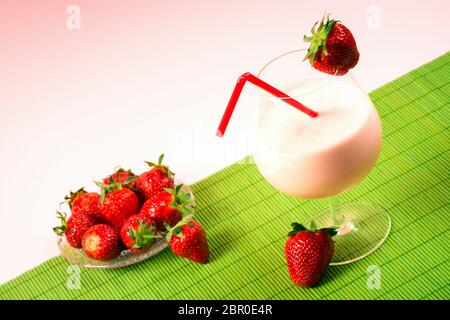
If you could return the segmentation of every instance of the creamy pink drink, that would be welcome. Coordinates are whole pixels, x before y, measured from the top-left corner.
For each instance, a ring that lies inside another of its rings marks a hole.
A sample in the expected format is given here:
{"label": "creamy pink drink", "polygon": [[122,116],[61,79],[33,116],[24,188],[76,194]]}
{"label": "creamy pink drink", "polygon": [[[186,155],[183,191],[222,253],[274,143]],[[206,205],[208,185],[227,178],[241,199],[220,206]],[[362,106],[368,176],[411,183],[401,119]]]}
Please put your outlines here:
{"label": "creamy pink drink", "polygon": [[320,198],[334,196],[344,191],[360,181],[366,176],[374,165],[380,152],[382,131],[378,115],[369,98],[356,84],[336,78],[335,80],[329,78],[299,83],[285,92],[298,101],[312,108],[319,113],[318,117],[312,118],[287,105],[281,100],[268,95],[263,97],[260,104],[259,127],[259,145],[255,155],[255,160],[262,175],[276,188],[285,193],[303,198]]}

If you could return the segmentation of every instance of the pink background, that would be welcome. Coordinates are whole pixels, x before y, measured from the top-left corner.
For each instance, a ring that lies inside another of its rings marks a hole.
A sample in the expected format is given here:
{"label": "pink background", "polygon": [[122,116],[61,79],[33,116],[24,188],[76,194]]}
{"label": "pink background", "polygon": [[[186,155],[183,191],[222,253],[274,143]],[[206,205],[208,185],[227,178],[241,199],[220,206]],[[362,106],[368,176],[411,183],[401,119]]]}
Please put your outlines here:
{"label": "pink background", "polygon": [[[215,138],[214,133],[235,81],[240,74],[246,71],[256,72],[269,59],[286,51],[304,47],[301,39],[326,8],[353,31],[362,58],[353,73],[367,90],[371,90],[446,52],[449,47],[448,1],[338,1],[248,1],[123,1],[63,0],[3,1],[0,6],[0,209],[2,256],[0,284],[58,253],[51,228],[56,222],[54,215],[57,205],[68,191],[83,185],[93,189],[91,181],[107,174],[119,165],[144,171],[143,159],[154,160],[163,151],[179,179],[191,183],[250,153],[252,145],[250,138],[255,118],[256,90],[246,90],[224,139]],[[66,26],[68,4],[78,5],[81,9],[81,30],[69,30]],[[366,8],[374,3],[381,9],[381,29],[368,28]]]}

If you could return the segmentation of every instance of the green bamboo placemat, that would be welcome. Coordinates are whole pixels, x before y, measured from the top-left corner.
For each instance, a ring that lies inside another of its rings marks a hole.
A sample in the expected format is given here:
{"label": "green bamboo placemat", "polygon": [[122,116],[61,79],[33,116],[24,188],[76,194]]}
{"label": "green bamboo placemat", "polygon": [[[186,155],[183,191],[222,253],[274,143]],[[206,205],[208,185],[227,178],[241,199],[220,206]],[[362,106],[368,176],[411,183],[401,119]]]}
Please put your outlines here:
{"label": "green bamboo placemat", "polygon": [[[198,207],[197,219],[206,227],[211,251],[211,261],[206,265],[199,265],[177,257],[167,250],[149,260],[123,269],[111,270],[81,270],[80,289],[67,289],[69,264],[61,257],[53,258],[0,287],[0,299],[209,299],[213,298],[234,299],[449,299],[449,221],[448,144],[450,52],[441,57],[372,92],[371,96],[382,118],[384,131],[382,154],[374,170],[363,182],[344,195],[344,200],[363,199],[381,204],[387,209],[392,219],[392,232],[382,248],[363,260],[346,266],[330,267],[321,284],[311,290],[292,286],[287,271],[283,250],[287,232],[292,221],[305,221],[327,204],[323,201],[303,201],[279,193],[265,182],[249,158],[228,167],[193,185]],[[368,266],[377,265],[381,273],[380,289],[368,289]]]}

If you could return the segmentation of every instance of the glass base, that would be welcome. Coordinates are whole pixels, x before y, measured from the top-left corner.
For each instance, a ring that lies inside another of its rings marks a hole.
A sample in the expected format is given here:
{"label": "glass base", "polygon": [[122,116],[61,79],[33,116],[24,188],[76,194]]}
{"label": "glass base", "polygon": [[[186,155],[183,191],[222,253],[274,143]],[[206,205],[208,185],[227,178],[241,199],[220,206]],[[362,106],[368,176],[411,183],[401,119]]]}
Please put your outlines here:
{"label": "glass base", "polygon": [[385,210],[379,206],[371,203],[362,202],[338,204],[338,207],[331,206],[314,217],[310,223],[311,227],[319,229],[326,227],[338,227],[338,234],[332,238],[335,242],[335,252],[330,265],[341,265],[351,263],[361,259],[369,255],[380,247],[386,239],[390,231],[391,225],[391,221]]}

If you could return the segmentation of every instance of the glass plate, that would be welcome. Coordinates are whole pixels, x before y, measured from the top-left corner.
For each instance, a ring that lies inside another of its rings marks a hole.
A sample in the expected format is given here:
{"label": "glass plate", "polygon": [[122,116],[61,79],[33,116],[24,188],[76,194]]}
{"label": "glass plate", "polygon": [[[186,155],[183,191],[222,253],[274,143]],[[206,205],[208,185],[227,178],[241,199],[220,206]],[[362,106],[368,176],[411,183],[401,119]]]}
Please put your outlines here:
{"label": "glass plate", "polygon": [[[130,250],[124,250],[114,259],[106,261],[97,260],[90,258],[84,254],[83,249],[72,248],[64,236],[58,236],[57,242],[61,255],[72,264],[82,267],[90,268],[107,269],[119,268],[134,264],[149,258],[164,250],[168,245],[164,238],[165,232],[162,238],[156,239],[155,240],[149,250],[141,254],[135,253]],[[194,208],[195,200],[191,190],[189,186],[183,185],[181,190],[191,195],[191,199],[187,206],[188,207]]]}
{"label": "glass plate", "polygon": [[58,236],[58,245],[61,255],[70,263],[81,267],[92,268],[106,269],[119,268],[134,264],[155,255],[165,249],[168,245],[164,238],[160,238],[155,240],[149,250],[141,254],[135,253],[130,250],[124,250],[114,259],[106,261],[96,260],[88,257],[84,254],[83,249],[77,249],[72,247],[66,240],[64,236]]}

